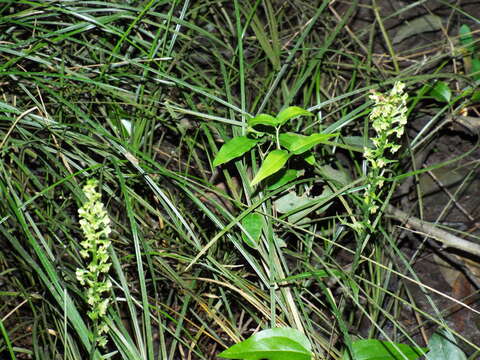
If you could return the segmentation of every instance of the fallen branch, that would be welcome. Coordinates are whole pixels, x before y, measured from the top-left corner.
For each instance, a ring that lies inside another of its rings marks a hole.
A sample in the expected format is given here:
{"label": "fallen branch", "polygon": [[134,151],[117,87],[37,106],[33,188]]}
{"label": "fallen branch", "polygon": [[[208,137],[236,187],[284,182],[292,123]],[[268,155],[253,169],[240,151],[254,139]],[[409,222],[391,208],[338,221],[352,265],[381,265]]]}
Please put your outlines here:
{"label": "fallen branch", "polygon": [[401,210],[389,205],[386,207],[386,213],[405,223],[409,226],[431,238],[441,243],[445,247],[454,248],[480,257],[480,245],[463,239],[437,227],[433,224],[409,215]]}

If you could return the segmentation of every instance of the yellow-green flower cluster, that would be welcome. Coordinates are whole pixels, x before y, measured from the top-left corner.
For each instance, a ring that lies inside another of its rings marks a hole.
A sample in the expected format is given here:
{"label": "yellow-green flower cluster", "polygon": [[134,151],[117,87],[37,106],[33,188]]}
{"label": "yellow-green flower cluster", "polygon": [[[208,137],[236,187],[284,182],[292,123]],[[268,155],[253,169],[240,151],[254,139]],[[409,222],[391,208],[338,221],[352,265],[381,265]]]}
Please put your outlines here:
{"label": "yellow-green flower cluster", "polygon": [[107,343],[104,334],[109,330],[105,320],[106,313],[110,300],[109,292],[112,286],[111,282],[107,277],[111,264],[108,253],[108,249],[111,243],[109,237],[111,232],[110,219],[100,199],[101,195],[96,189],[98,182],[91,178],[84,187],[83,190],[87,200],[78,211],[80,218],[79,223],[84,235],[85,240],[80,243],[82,247],[80,253],[83,258],[91,260],[86,268],[78,268],[76,271],[76,276],[81,285],[85,286],[87,290],[87,301],[91,309],[88,313],[88,315],[95,325],[98,345],[103,346]]}
{"label": "yellow-green flower cluster", "polygon": [[393,155],[400,149],[401,145],[393,140],[392,135],[396,135],[397,139],[403,135],[405,126],[407,122],[407,109],[406,102],[409,94],[404,93],[405,84],[397,81],[389,94],[385,95],[374,91],[369,97],[375,102],[374,107],[370,115],[372,126],[376,133],[376,137],[371,139],[375,147],[374,149],[364,148],[364,155],[372,169],[383,169],[388,164],[394,162],[394,160],[390,160],[385,156],[388,148]]}
{"label": "yellow-green flower cluster", "polygon": [[378,210],[380,201],[379,194],[379,189],[384,185],[384,174],[389,164],[397,161],[387,158],[387,150],[392,154],[397,152],[401,146],[395,139],[399,138],[403,135],[405,126],[407,122],[407,107],[406,105],[408,94],[404,93],[405,84],[397,81],[390,92],[385,95],[374,91],[369,97],[374,101],[374,106],[370,115],[372,126],[377,135],[371,139],[375,148],[364,148],[364,155],[370,167],[367,173],[367,181],[364,200],[369,212],[373,214]]}

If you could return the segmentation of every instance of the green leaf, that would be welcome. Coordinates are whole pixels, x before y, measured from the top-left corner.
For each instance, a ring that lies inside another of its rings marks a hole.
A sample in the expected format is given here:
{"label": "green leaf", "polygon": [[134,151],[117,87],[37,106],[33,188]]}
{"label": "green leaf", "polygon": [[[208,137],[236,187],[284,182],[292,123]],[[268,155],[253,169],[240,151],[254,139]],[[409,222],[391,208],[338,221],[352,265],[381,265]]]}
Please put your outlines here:
{"label": "green leaf", "polygon": [[251,186],[253,186],[257,184],[264,179],[282,169],[285,164],[291,155],[290,153],[284,150],[272,150],[267,156],[261,166],[258,172],[252,181]]}
{"label": "green leaf", "polygon": [[258,248],[258,244],[264,225],[264,219],[262,215],[257,213],[250,213],[243,218],[241,222],[242,226],[249,235],[248,237],[245,233],[242,233],[242,238],[245,243],[249,246],[255,249]]}
{"label": "green leaf", "polygon": [[304,138],[293,144],[292,148],[292,152],[296,155],[304,153],[304,152],[309,150],[315,146],[327,140],[332,137],[334,137],[338,135],[338,133],[332,134],[324,134],[316,133],[318,134],[313,134]]}
{"label": "green leaf", "polygon": [[313,147],[327,140],[331,137],[337,136],[337,133],[333,134],[323,134],[317,133],[309,136],[305,136],[293,133],[284,133],[279,135],[280,144],[296,155],[301,154],[309,150]]}
{"label": "green leaf", "polygon": [[[353,342],[352,346],[353,350],[353,360],[405,360],[403,359],[413,360],[417,359],[425,353],[428,349],[424,348],[409,346],[410,345],[389,342],[372,339],[367,339],[365,340],[360,340]],[[346,351],[341,359],[345,360],[351,360],[350,354]]]}
{"label": "green leaf", "polygon": [[247,152],[256,145],[259,140],[249,138],[245,136],[240,136],[232,139],[223,145],[217,154],[213,162],[214,167],[230,161],[231,160],[242,155]]}
{"label": "green leaf", "polygon": [[460,41],[463,46],[467,48],[467,49],[470,53],[474,53],[475,51],[475,41],[472,35],[472,32],[469,26],[465,24],[464,24],[459,28]]}
{"label": "green leaf", "polygon": [[335,169],[329,165],[323,165],[318,169],[320,173],[320,174],[324,179],[332,181],[337,184],[338,184],[343,187],[343,186],[347,186],[349,184],[353,181],[347,172],[348,171],[342,170],[344,169],[340,170]]}
{"label": "green leaf", "polygon": [[277,189],[291,181],[297,178],[300,172],[300,171],[293,169],[282,169],[282,170],[276,173],[269,178],[267,186],[268,190],[273,190]]}
{"label": "green leaf", "polygon": [[239,343],[222,352],[218,356],[224,358],[233,359],[256,360],[264,359],[273,360],[311,360],[312,356],[311,345],[307,337],[297,330],[290,328],[275,328],[261,331],[246,340]]}
{"label": "green leaf", "polygon": [[280,145],[290,151],[295,143],[300,140],[300,139],[305,137],[305,136],[298,134],[290,132],[286,132],[288,133],[283,133],[279,135],[279,137]]}
{"label": "green leaf", "polygon": [[284,214],[289,214],[288,219],[289,222],[294,223],[307,217],[311,213],[315,211],[323,211],[330,206],[331,203],[327,203],[332,193],[332,189],[325,187],[320,195],[314,197],[310,197],[305,194],[299,196],[294,192],[289,192],[274,201],[274,205],[277,212]]}
{"label": "green leaf", "polygon": [[451,99],[452,94],[450,89],[447,83],[442,81],[437,81],[433,87],[430,91],[431,96],[436,100],[439,102],[444,102],[448,103]]}
{"label": "green leaf", "polygon": [[477,91],[473,92],[473,93],[471,97],[471,101],[476,102],[480,102],[480,91]]}
{"label": "green leaf", "polygon": [[298,116],[314,116],[314,114],[306,110],[296,106],[291,106],[293,107],[288,107],[280,112],[277,116],[276,118],[278,122],[279,125],[283,125],[285,123],[289,120]]}
{"label": "green leaf", "polygon": [[474,58],[472,59],[471,72],[473,75],[474,80],[480,80],[480,59],[478,58]]}
{"label": "green leaf", "polygon": [[426,360],[466,360],[467,358],[463,351],[456,345],[456,341],[451,332],[447,331],[442,331],[438,333],[434,333],[430,339],[428,344],[430,351],[426,355]]}
{"label": "green leaf", "polygon": [[297,209],[308,206],[308,204],[314,204],[317,200],[321,198],[321,196],[315,197],[310,197],[305,194],[301,196],[298,196],[295,191],[290,191],[280,197],[274,201],[274,205],[277,212],[283,214],[295,211]]}
{"label": "green leaf", "polygon": [[312,151],[308,151],[302,154],[301,155],[301,156],[305,162],[309,163],[308,164],[313,166],[314,165],[316,160],[314,154],[313,155]]}
{"label": "green leaf", "polygon": [[279,124],[278,120],[274,117],[270,115],[266,114],[260,114],[248,120],[248,126],[252,127],[252,128],[258,125],[271,126],[275,127],[275,126],[279,125]]}

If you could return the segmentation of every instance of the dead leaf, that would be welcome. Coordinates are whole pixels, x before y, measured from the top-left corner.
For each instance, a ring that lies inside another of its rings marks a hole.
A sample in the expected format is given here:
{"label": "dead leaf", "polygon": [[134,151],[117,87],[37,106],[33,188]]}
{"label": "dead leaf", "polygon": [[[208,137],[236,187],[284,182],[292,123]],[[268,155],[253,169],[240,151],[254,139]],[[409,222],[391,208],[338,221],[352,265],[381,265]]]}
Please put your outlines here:
{"label": "dead leaf", "polygon": [[442,19],[438,16],[431,14],[414,19],[410,21],[405,21],[405,24],[400,27],[392,41],[394,45],[397,44],[408,38],[412,36],[417,35],[428,32],[437,31],[442,29]]}

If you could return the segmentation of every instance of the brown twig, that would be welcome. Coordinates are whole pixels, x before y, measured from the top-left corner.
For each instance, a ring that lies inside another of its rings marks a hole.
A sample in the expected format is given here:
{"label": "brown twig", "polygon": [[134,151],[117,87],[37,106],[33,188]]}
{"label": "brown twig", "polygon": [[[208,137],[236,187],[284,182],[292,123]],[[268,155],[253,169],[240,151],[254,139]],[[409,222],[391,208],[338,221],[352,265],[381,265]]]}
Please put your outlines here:
{"label": "brown twig", "polygon": [[420,231],[429,237],[441,243],[445,247],[458,249],[477,256],[480,256],[480,245],[463,239],[437,227],[433,224],[409,215],[401,210],[389,205],[386,207],[386,213],[405,223],[416,230]]}

